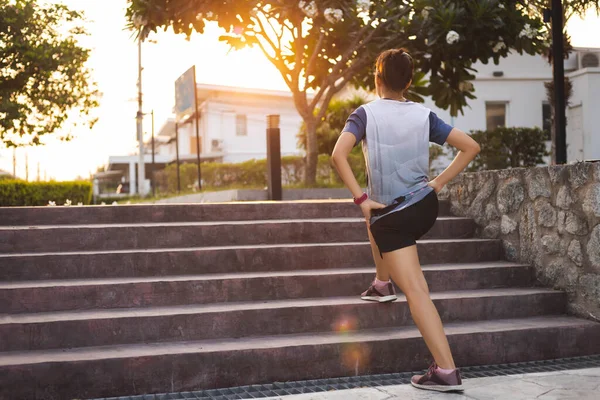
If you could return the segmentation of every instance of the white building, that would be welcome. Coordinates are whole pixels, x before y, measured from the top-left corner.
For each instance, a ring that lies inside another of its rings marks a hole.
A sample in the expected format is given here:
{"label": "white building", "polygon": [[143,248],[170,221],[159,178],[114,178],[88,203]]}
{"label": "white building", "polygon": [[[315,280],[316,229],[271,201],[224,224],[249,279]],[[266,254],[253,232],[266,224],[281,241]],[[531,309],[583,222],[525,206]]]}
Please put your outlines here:
{"label": "white building", "polygon": [[[281,156],[304,154],[297,146],[297,134],[302,124],[302,120],[295,108],[291,92],[198,84],[197,89],[200,115],[199,132],[201,161],[236,162],[266,158],[266,139],[267,115],[276,114],[280,116]],[[197,147],[195,117],[178,124],[178,141],[175,132],[176,127],[174,118],[165,121],[158,131],[155,138],[155,170],[163,169],[165,165],[176,161],[178,148],[180,162],[197,162]],[[97,185],[100,191],[104,186],[114,195],[114,188],[120,184],[120,195],[136,194],[137,167],[138,155],[110,156],[107,172],[96,176],[107,183]],[[145,142],[145,163],[146,177],[151,177],[151,141]],[[146,195],[150,190],[150,179],[145,180]]]}
{"label": "white building", "polygon": [[[199,132],[200,142],[200,157],[202,161],[238,162],[266,157],[266,119],[269,114],[280,114],[281,142],[281,152],[283,156],[304,154],[297,146],[297,134],[303,121],[297,112],[290,92],[197,84],[200,116]],[[469,101],[463,115],[454,118],[450,117],[449,112],[437,108],[431,99],[426,99],[425,104],[447,122],[466,132],[491,129],[498,126],[550,128],[550,111],[544,83],[552,80],[552,68],[543,57],[513,54],[500,61],[499,65],[478,63],[474,65],[476,78],[472,81],[477,99]],[[569,162],[579,160],[600,159],[600,49],[577,48],[565,62],[565,70],[573,85],[573,92],[567,111],[567,158]],[[176,160],[175,131],[175,121],[171,118],[161,126],[155,139],[155,157],[158,169]],[[118,175],[126,191],[133,194],[135,189],[137,155],[110,157],[108,170],[110,178]],[[195,124],[193,120],[179,125],[178,138],[179,159],[184,162],[195,162],[197,155]],[[367,94],[361,90],[348,88],[339,95],[344,98],[359,94],[373,98],[374,94]],[[439,160],[437,167],[444,167],[448,160]],[[150,166],[146,165],[146,177],[150,176]],[[146,152],[150,153],[150,142],[145,145]],[[148,164],[152,155],[146,154],[145,160]],[[145,185],[149,191],[150,185],[148,180]],[[120,175],[112,171],[121,171]]]}
{"label": "white building", "polygon": [[[463,131],[492,129],[496,126],[519,127],[537,127],[550,129],[551,115],[544,83],[552,80],[552,67],[543,57],[513,54],[500,61],[499,65],[478,63],[473,66],[477,71],[474,86],[476,99],[468,101],[468,107],[464,110],[464,114],[452,119],[447,111],[438,109],[430,98],[424,104],[445,120]],[[577,48],[565,62],[565,73],[570,79],[573,85],[573,93],[566,111],[567,119],[567,162],[600,158],[600,49],[589,49]]]}
{"label": "white building", "polygon": [[[201,159],[225,162],[238,162],[254,159],[266,158],[266,139],[267,115],[274,114],[280,115],[281,147],[281,155],[301,155],[302,151],[297,148],[297,134],[302,124],[302,120],[295,108],[291,92],[197,84],[200,115],[199,133]],[[190,121],[178,125],[179,149],[180,160],[195,160],[197,156],[195,121],[192,117]],[[175,139],[175,121],[171,119],[163,124],[158,133],[158,139],[162,144],[158,147],[157,154],[176,158]]]}

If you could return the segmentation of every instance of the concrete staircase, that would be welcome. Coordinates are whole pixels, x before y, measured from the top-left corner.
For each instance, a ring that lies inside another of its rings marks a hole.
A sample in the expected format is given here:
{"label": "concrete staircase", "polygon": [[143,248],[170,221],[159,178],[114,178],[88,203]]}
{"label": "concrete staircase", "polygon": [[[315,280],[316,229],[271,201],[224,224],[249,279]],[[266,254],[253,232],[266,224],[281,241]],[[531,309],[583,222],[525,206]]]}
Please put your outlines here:
{"label": "concrete staircase", "polygon": [[[408,371],[427,367],[430,357],[402,296],[391,305],[362,302],[357,296],[373,279],[374,269],[364,223],[356,207],[348,201],[140,206],[61,207],[0,209],[0,399],[62,399],[104,397],[191,390],[290,380]],[[535,286],[534,271],[528,266],[503,261],[500,241],[473,238],[474,221],[449,216],[448,205],[442,202],[440,218],[428,236],[418,244],[423,268],[459,366],[547,359],[600,353],[600,324],[565,315],[565,293]]]}

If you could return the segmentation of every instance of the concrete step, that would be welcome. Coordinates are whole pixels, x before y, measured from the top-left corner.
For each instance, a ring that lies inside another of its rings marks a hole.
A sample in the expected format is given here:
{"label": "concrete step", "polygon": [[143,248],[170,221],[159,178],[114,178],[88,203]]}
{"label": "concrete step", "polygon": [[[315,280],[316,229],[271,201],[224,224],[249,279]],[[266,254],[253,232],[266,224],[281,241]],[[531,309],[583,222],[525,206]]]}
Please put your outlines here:
{"label": "concrete step", "polygon": [[[233,246],[113,251],[51,252],[43,253],[0,254],[0,275],[3,281],[28,280],[63,279],[113,278],[120,277],[190,275],[217,273],[272,271],[365,267],[374,264],[368,241],[343,243]],[[500,240],[476,239],[446,239],[442,240],[425,240],[417,242],[421,264],[458,263],[471,263],[502,260],[503,254]]]}
{"label": "concrete step", "polygon": [[[235,221],[296,218],[300,215],[304,218],[330,218],[361,217],[360,209],[349,200],[345,201],[335,200],[318,200],[319,201],[251,202],[218,203],[204,204],[125,205],[111,206],[59,207],[0,207],[0,226],[58,225],[91,224],[137,223],[141,221],[149,223],[227,221]],[[439,216],[450,216],[450,204],[446,201],[440,201]]]}
{"label": "concrete step", "polygon": [[[64,225],[25,227],[8,227],[0,228],[0,252],[5,253],[65,251],[113,250],[200,247],[223,245],[281,244],[285,243],[346,242],[366,240],[368,238],[364,219],[356,218],[339,218],[335,219],[312,219],[212,222],[115,224],[109,225]],[[451,238],[472,238],[475,228],[474,221],[466,218],[452,217],[442,217],[437,220],[433,227],[424,238],[446,239]]]}
{"label": "concrete step", "polygon": [[[0,282],[0,313],[41,312],[51,311],[164,306],[246,301],[276,300],[338,296],[357,296],[368,287],[374,276],[374,267],[360,268],[346,268],[322,270],[309,270],[172,276],[117,278]],[[443,264],[423,266],[424,274],[431,292],[454,290],[485,289],[507,287],[527,287],[535,283],[532,267],[508,262],[487,262],[471,264]]]}
{"label": "concrete step", "polygon": [[[258,337],[245,339],[229,339],[168,343],[158,343],[4,353],[0,355],[0,398],[16,400],[87,398],[194,390],[279,381],[312,379],[363,374],[375,374],[418,370],[426,367],[431,357],[416,327],[407,326],[367,331],[347,332],[330,332]],[[560,316],[544,316],[529,318],[448,323],[445,328],[457,365],[483,365],[578,356],[600,353],[600,340],[589,340],[600,336],[600,324],[590,321]]]}
{"label": "concrete step", "polygon": [[[361,300],[358,296],[320,298],[192,305],[122,309],[77,311],[10,315],[0,316],[0,351],[27,350],[97,346],[151,342],[164,342],[215,339],[232,337],[241,339],[261,335],[295,334],[312,332],[343,331],[402,326],[412,323],[409,307],[403,295],[395,302],[382,305]],[[442,292],[432,293],[432,298],[444,322],[528,317],[565,313],[565,293],[542,288],[508,288]]]}

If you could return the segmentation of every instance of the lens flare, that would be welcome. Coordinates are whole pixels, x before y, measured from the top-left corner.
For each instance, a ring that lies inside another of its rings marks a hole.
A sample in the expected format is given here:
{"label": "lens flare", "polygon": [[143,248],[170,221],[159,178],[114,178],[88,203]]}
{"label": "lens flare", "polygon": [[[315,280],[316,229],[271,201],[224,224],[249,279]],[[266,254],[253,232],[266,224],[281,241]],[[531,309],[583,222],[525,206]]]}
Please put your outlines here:
{"label": "lens flare", "polygon": [[353,316],[348,316],[342,315],[336,319],[332,325],[334,331],[343,334],[347,333],[351,331],[356,330],[358,325],[357,318]]}
{"label": "lens flare", "polygon": [[371,350],[368,344],[360,343],[348,343],[343,346],[341,353],[341,361],[344,368],[354,373],[354,375],[358,375],[365,370],[370,361],[370,356]]}

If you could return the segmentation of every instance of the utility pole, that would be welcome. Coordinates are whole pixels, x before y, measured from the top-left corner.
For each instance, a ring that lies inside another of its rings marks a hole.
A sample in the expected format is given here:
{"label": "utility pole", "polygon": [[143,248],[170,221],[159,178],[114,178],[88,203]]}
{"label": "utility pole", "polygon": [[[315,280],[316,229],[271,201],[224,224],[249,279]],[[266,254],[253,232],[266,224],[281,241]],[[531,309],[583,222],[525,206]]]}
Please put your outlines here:
{"label": "utility pole", "polygon": [[137,191],[139,196],[143,196],[144,194],[145,173],[144,156],[143,129],[143,113],[142,74],[142,40],[140,35],[138,39],[138,110],[136,116],[137,137],[139,144],[138,175],[137,183],[138,187]]}
{"label": "utility pole", "polygon": [[16,147],[14,147],[13,150],[13,178],[16,178]]}
{"label": "utility pole", "polygon": [[39,182],[41,180],[40,169],[40,163],[38,160],[37,167],[37,181]]}
{"label": "utility pole", "polygon": [[178,131],[179,129],[179,125],[177,121],[175,123],[175,135],[176,157],[176,161],[177,183],[177,191],[179,194],[181,190],[180,169],[179,148],[179,135]]}
{"label": "utility pole", "polygon": [[554,117],[555,139],[555,150],[556,148],[555,161],[556,164],[564,164],[567,162],[566,149],[566,114],[564,60],[563,31],[563,8],[561,0],[552,0],[552,39],[553,61],[553,75],[555,96],[555,113]]}
{"label": "utility pole", "polygon": [[26,176],[25,181],[29,182],[29,167],[28,158],[28,154],[29,153],[25,152],[25,174]]}
{"label": "utility pole", "polygon": [[203,190],[202,189],[201,176],[201,158],[200,154],[201,150],[200,142],[199,129],[200,116],[200,112],[198,108],[197,86],[196,79],[196,69],[194,64],[193,84],[194,96],[194,106],[195,124],[194,122],[195,127],[196,141],[197,163],[198,187],[199,191]]}
{"label": "utility pole", "polygon": [[151,178],[152,194],[154,198],[156,195],[154,176],[155,168],[155,129],[154,110],[152,110],[151,115],[151,133],[152,159]]}

